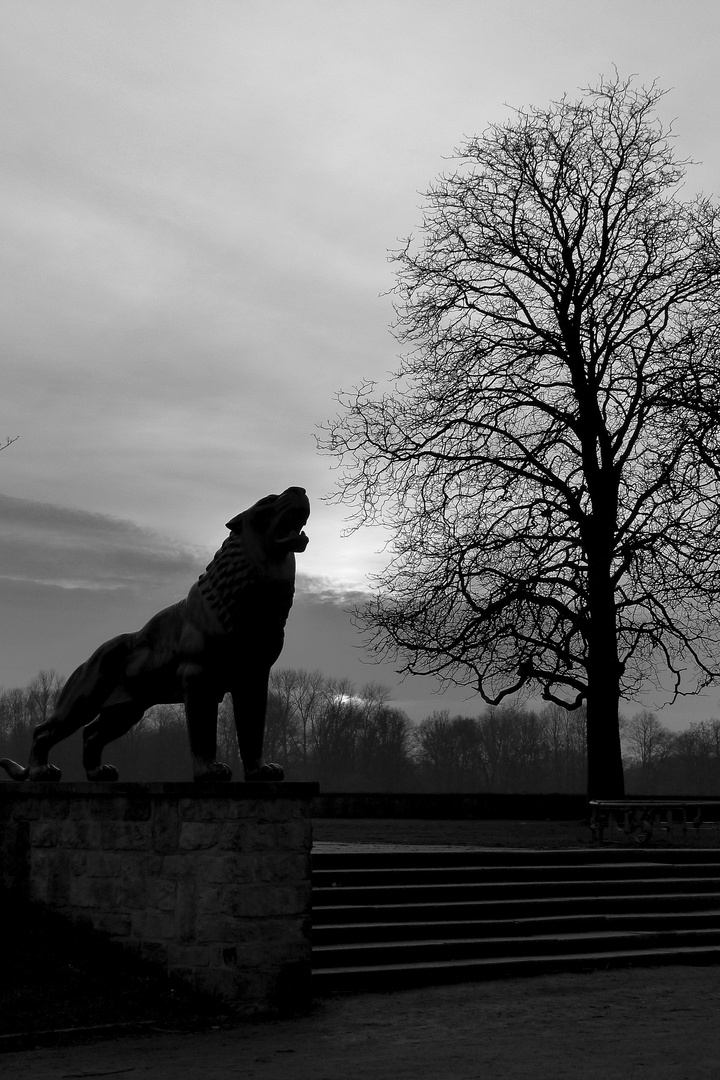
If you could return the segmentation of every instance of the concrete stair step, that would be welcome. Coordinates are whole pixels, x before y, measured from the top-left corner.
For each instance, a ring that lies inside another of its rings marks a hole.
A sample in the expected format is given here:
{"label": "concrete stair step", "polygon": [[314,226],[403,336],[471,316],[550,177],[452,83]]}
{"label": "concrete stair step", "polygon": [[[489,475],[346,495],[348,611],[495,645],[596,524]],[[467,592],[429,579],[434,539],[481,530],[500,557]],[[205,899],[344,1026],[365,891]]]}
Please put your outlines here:
{"label": "concrete stair step", "polygon": [[681,862],[685,864],[717,863],[720,859],[720,850],[711,848],[693,848],[601,847],[554,850],[544,849],[496,849],[409,847],[388,846],[382,850],[368,845],[369,851],[356,847],[338,852],[333,844],[314,844],[312,856],[313,870],[376,868],[476,866],[527,866],[600,864]]}
{"label": "concrete stair step", "polygon": [[539,881],[555,882],[566,881],[671,878],[715,878],[720,883],[720,858],[714,862],[703,863],[700,868],[696,863],[641,861],[602,864],[598,863],[578,863],[518,864],[490,866],[469,863],[448,866],[352,867],[318,870],[313,868],[313,888],[348,888],[437,884],[443,885],[481,883]]}
{"label": "concrete stair step", "polygon": [[575,897],[554,897],[460,901],[447,901],[443,903],[413,903],[349,905],[341,902],[341,897],[337,896],[338,904],[313,908],[313,926],[360,922],[370,923],[392,921],[396,922],[459,921],[534,917],[557,915],[564,918],[574,914],[602,914],[639,911],[673,911],[706,910],[720,907],[720,892],[691,894],[682,892],[652,893],[637,892],[633,894]]}
{"label": "concrete stair step", "polygon": [[313,927],[313,949],[330,946],[403,941],[458,940],[475,938],[506,937],[522,938],[527,936],[566,933],[589,933],[610,930],[646,932],[648,928],[659,931],[720,928],[720,909],[687,912],[605,913],[548,916],[511,919],[495,919],[464,921],[387,922],[332,924]]}
{"label": "concrete stair step", "polygon": [[459,940],[444,939],[420,941],[399,941],[318,947],[314,952],[314,962],[320,970],[335,967],[370,967],[464,961],[479,959],[566,955],[579,953],[710,946],[720,949],[720,926],[713,929],[622,931],[604,931],[504,937],[471,938]]}
{"label": "concrete stair step", "polygon": [[319,995],[337,992],[397,988],[518,976],[527,976],[555,972],[604,969],[626,966],[646,966],[674,964],[720,964],[720,946],[702,946],[594,951],[528,957],[524,956],[463,960],[417,964],[394,964],[374,966],[361,965],[341,968],[315,968],[312,974],[312,993]]}
{"label": "concrete stair step", "polygon": [[720,854],[710,849],[526,851],[396,850],[313,853],[313,990],[318,993],[403,986],[635,964],[720,962]]}
{"label": "concrete stair step", "polygon": [[[674,877],[634,877],[625,879],[595,878],[578,881],[514,881],[498,880],[479,882],[418,885],[391,885],[344,887],[313,887],[313,910],[340,903],[353,906],[442,903],[502,899],[508,902],[518,899],[557,897],[562,900],[571,897],[597,897],[613,895],[659,894],[678,891],[679,881]],[[720,884],[717,879],[694,876],[682,878],[682,891],[697,893],[717,892]]]}

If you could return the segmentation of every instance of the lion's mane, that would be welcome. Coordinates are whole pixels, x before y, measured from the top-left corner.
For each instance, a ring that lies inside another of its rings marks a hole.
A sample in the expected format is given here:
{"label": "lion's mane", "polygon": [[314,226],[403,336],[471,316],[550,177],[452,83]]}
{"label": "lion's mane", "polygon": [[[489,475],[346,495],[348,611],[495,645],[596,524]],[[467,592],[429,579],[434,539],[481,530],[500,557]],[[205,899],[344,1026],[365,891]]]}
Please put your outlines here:
{"label": "lion's mane", "polygon": [[265,616],[284,626],[294,598],[294,582],[270,581],[248,557],[243,529],[231,532],[196,583],[197,588],[204,601],[216,616],[226,632],[232,634],[247,628],[248,609],[261,602]]}

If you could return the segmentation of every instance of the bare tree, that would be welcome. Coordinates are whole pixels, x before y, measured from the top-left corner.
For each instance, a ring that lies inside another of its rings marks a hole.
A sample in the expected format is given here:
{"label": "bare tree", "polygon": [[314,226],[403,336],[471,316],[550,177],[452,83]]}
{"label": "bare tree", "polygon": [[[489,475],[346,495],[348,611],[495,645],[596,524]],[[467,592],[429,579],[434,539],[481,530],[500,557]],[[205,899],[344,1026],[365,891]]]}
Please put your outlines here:
{"label": "bare tree", "polygon": [[270,677],[266,737],[270,753],[273,747],[280,760],[297,768],[300,778],[309,779],[309,763],[313,752],[315,719],[321,708],[326,690],[326,678],[318,671],[308,672],[301,669],[273,669]]}
{"label": "bare tree", "polygon": [[434,712],[417,726],[414,732],[416,759],[424,779],[429,782],[433,790],[450,791],[479,790],[485,775],[480,727],[476,719],[460,716],[452,716],[448,710]]}
{"label": "bare tree", "polygon": [[720,718],[712,718],[693,723],[686,729],[676,734],[674,738],[673,753],[678,765],[679,777],[672,790],[690,794],[717,794],[720,787]]}
{"label": "bare tree", "polygon": [[385,790],[404,790],[410,782],[412,769],[410,756],[412,729],[411,721],[403,711],[384,702],[363,703],[363,722],[358,757],[359,773],[364,779],[365,786],[379,787]]}
{"label": "bare tree", "polygon": [[46,722],[54,709],[58,696],[64,685],[66,678],[53,669],[47,670],[43,669],[28,683],[26,690],[28,709],[32,717],[33,727]]}
{"label": "bare tree", "polygon": [[585,728],[586,721],[584,708],[570,711],[550,702],[543,710],[545,720],[554,791],[582,791],[587,773],[586,736]]}
{"label": "bare tree", "polygon": [[686,163],[673,156],[672,135],[655,116],[661,90],[640,88],[615,76],[574,100],[516,112],[508,124],[492,126],[460,150],[461,165],[430,188],[420,243],[410,240],[398,254],[398,338],[409,347],[393,388],[381,396],[371,383],[340,397],[343,410],[321,445],[345,463],[336,497],[356,508],[354,524],[381,523],[390,529],[392,558],[362,616],[377,654],[400,660],[404,670],[473,685],[489,704],[523,690],[570,709],[587,704],[588,792],[613,797],[624,793],[618,703],[656,675],[672,698],[707,684],[718,673],[717,620],[711,609],[720,586],[720,353],[718,212],[708,199],[680,197]]}
{"label": "bare tree", "polygon": [[645,793],[653,793],[655,777],[657,766],[668,758],[675,750],[676,739],[672,731],[664,727],[655,713],[649,710],[641,710],[630,718],[624,725],[623,740],[631,764],[638,768]]}
{"label": "bare tree", "polygon": [[14,688],[0,691],[0,735],[6,753],[16,752],[20,756],[25,755],[36,723],[32,711],[29,707],[27,690],[20,688]]}
{"label": "bare tree", "polygon": [[[241,767],[237,734],[231,695],[226,693],[218,708],[217,743],[218,759],[228,764],[233,771],[233,775],[237,775]],[[277,755],[273,753],[274,746],[269,751],[270,759],[275,760]]]}

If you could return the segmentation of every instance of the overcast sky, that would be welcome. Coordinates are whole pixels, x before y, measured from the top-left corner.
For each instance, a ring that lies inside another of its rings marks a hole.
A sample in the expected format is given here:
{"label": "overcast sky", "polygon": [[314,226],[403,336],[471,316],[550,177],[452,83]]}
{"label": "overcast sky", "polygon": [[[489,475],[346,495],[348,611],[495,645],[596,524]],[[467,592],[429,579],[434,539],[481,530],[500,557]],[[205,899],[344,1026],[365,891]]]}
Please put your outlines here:
{"label": "overcast sky", "polygon": [[[21,437],[0,455],[0,685],[22,685],[42,667],[69,673],[105,637],[137,627],[159,607],[181,597],[226,535],[224,522],[261,496],[293,484],[306,486],[312,502],[310,545],[298,561],[303,577],[281,662],[362,680],[390,681],[391,671],[363,668],[341,600],[382,563],[376,531],[341,537],[343,510],[321,501],[334,487],[330,462],[315,451],[316,426],[335,412],[334,392],[395,368],[398,347],[391,334],[393,270],[387,254],[422,222],[421,195],[465,138],[508,116],[508,106],[544,105],[613,71],[674,89],[663,103],[665,121],[677,117],[678,153],[700,161],[687,179],[691,189],[717,193],[720,158],[717,58],[720,4],[702,0],[57,0],[3,0],[0,9],[1,140],[0,187],[3,364],[0,434]],[[401,685],[395,697],[415,715],[459,700],[429,700],[423,680]],[[718,711],[719,692],[661,714],[671,727]]]}

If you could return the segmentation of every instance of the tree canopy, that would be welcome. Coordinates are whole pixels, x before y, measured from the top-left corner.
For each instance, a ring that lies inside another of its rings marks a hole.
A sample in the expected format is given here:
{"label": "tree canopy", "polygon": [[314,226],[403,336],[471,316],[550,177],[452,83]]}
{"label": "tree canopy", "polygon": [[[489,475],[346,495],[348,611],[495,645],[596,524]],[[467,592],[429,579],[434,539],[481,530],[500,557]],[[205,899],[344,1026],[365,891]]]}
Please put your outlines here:
{"label": "tree canopy", "polygon": [[406,348],[392,388],[382,393],[371,383],[341,395],[342,413],[328,426],[323,446],[343,462],[337,498],[355,507],[354,524],[381,523],[391,529],[391,555],[372,602],[360,613],[377,653],[401,660],[403,669],[473,685],[488,703],[523,690],[573,709],[587,702],[589,792],[609,796],[623,793],[618,704],[655,676],[671,696],[694,691],[717,675],[718,638],[715,599],[720,588],[720,356],[718,211],[709,198],[686,198],[682,185],[688,163],[675,159],[672,133],[656,116],[663,91],[616,77],[548,107],[521,109],[460,148],[458,166],[429,188],[421,233],[397,251],[397,335]]}

